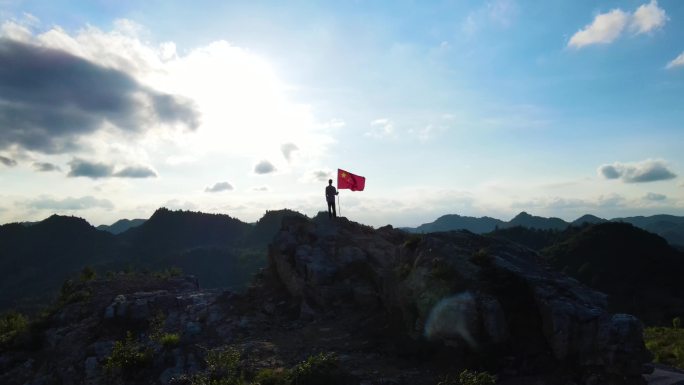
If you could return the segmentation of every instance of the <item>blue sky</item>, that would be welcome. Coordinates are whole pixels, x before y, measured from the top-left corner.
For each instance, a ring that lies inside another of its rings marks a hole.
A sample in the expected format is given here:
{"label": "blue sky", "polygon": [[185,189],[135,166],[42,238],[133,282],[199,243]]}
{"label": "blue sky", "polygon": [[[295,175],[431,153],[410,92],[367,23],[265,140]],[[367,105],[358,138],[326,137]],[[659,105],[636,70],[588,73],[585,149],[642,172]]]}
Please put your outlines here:
{"label": "blue sky", "polygon": [[[573,220],[586,212],[605,217],[664,213],[684,215],[684,30],[684,4],[678,1],[456,1],[340,2],[14,1],[0,0],[0,19],[6,62],[16,49],[26,54],[21,68],[1,76],[0,126],[0,222],[40,219],[54,212],[84,217],[93,224],[110,223],[119,218],[147,217],[159,206],[230,214],[246,221],[257,220],[267,209],[292,208],[310,215],[324,209],[323,188],[338,167],[367,177],[366,192],[341,191],[342,215],[369,224],[417,225],[447,213],[508,219],[521,211]],[[67,56],[69,64],[93,74],[72,79],[52,69],[45,48]],[[45,98],[29,96],[38,83]],[[85,99],[69,91],[76,82]],[[24,76],[44,83],[11,81]]]}

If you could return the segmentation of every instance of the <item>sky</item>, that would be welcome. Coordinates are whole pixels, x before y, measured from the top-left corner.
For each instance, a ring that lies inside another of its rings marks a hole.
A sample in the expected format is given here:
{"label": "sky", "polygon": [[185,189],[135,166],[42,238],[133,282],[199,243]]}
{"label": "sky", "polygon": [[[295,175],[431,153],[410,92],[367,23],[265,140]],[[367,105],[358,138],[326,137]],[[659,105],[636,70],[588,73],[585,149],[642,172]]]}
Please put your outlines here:
{"label": "sky", "polygon": [[158,207],[227,214],[252,223],[267,211],[288,208],[310,215],[326,209],[324,188],[339,168],[367,178],[365,191],[340,190],[340,215],[370,225],[418,226],[445,214],[494,217],[507,220],[521,212],[573,220],[587,213],[607,218],[660,214],[684,215],[684,2],[678,0],[600,1],[541,0],[443,1],[266,1],[0,0],[0,223],[41,220],[54,213],[83,217],[93,225],[110,224],[121,218],[148,218]]}

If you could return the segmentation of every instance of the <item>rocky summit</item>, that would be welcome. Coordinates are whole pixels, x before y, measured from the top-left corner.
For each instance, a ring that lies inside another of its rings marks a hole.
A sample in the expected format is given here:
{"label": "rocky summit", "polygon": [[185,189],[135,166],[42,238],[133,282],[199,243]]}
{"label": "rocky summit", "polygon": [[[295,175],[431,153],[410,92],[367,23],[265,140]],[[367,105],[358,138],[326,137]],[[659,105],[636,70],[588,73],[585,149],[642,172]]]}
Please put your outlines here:
{"label": "rocky summit", "polygon": [[65,284],[59,302],[26,329],[0,345],[0,383],[5,384],[333,384],[453,384],[464,369],[496,375],[500,384],[642,384],[649,356],[642,339],[642,324],[634,316],[606,312],[606,296],[546,267],[535,252],[512,243],[462,231],[415,235],[387,226],[376,230],[341,218],[331,220],[321,214],[317,218],[287,217],[268,249],[269,265],[258,273],[245,293],[201,289],[193,278],[143,274],[120,274],[102,279],[85,279]]}

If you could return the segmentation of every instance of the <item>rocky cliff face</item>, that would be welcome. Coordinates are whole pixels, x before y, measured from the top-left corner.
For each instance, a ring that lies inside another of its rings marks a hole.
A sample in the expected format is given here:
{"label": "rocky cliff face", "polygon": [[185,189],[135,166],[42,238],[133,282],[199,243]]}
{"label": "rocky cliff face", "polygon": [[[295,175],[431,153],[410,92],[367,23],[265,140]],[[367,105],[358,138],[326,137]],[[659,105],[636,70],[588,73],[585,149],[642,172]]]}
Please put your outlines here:
{"label": "rocky cliff face", "polygon": [[[390,384],[433,385],[465,368],[496,372],[501,384],[643,384],[641,373],[648,356],[642,341],[640,322],[632,316],[607,314],[604,296],[540,265],[536,253],[511,244],[464,232],[412,235],[387,227],[376,230],[339,218],[331,222],[325,215],[314,218],[285,218],[283,227],[269,247],[270,266],[258,274],[251,288],[244,294],[201,290],[194,279],[124,275],[66,286],[60,304],[27,331],[10,341],[0,343],[0,384],[199,384],[221,379],[227,384],[278,384]],[[296,381],[289,377],[275,378],[309,357],[319,357],[328,376],[325,381]],[[228,358],[228,363],[216,362],[216,357]],[[270,374],[270,382],[264,382],[264,373]]]}
{"label": "rocky cliff face", "polygon": [[389,227],[374,230],[340,218],[334,222],[320,216],[313,220],[293,220],[286,222],[270,248],[270,262],[291,295],[299,299],[302,312],[314,315],[317,310],[349,307],[388,314],[396,334],[409,336],[414,341],[432,341],[450,348],[453,353],[465,359],[476,356],[493,362],[497,369],[519,374],[560,370],[585,380],[603,383],[639,383],[649,355],[643,344],[641,323],[631,315],[607,313],[605,295],[588,288],[575,280],[550,270],[542,265],[536,253],[507,242],[484,237],[467,232],[437,233],[415,237]]}

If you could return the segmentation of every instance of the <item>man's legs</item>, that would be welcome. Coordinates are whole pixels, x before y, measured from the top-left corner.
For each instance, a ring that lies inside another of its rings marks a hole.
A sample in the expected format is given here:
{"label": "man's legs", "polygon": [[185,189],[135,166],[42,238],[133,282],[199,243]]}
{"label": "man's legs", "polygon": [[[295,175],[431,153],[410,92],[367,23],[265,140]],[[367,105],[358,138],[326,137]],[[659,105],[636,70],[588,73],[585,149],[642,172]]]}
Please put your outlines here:
{"label": "man's legs", "polygon": [[336,217],[336,209],[334,200],[333,202],[328,201],[327,203],[328,205],[328,210],[329,218]]}

